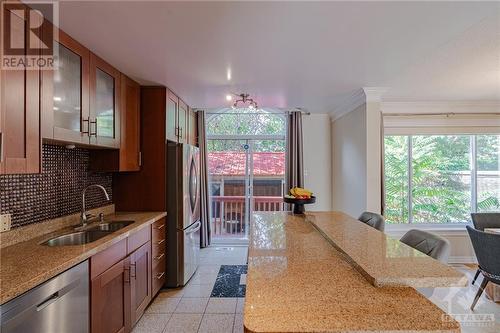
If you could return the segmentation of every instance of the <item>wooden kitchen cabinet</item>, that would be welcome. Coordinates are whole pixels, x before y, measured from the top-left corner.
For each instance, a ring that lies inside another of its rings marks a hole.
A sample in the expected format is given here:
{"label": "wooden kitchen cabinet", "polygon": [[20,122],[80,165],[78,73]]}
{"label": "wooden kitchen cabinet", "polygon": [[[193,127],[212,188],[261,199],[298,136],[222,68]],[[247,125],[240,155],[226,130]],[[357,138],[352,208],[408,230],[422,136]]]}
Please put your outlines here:
{"label": "wooden kitchen cabinet", "polygon": [[42,127],[42,137],[50,141],[65,142],[88,145],[90,143],[89,130],[90,117],[89,108],[89,73],[90,51],[60,29],[55,40],[59,47],[59,60],[54,71],[44,71],[42,75],[43,88],[42,97],[42,112],[43,116]]}
{"label": "wooden kitchen cabinet", "polygon": [[[40,125],[40,70],[32,70],[16,69],[14,70],[1,70],[0,80],[0,132],[0,174],[15,174],[40,173],[41,144]],[[12,20],[9,25],[12,29],[11,36],[19,41],[11,41],[17,45],[23,45],[22,51],[27,55],[27,38],[30,32],[25,21],[15,14],[7,15],[0,14]],[[5,4],[1,10],[12,11],[19,8],[11,8],[11,4]]]}
{"label": "wooden kitchen cabinet", "polygon": [[123,333],[131,331],[131,293],[130,270],[130,257],[126,257],[118,262],[101,274],[91,280],[91,333]]}
{"label": "wooden kitchen cabinet", "polygon": [[155,295],[161,288],[164,285],[166,277],[166,219],[162,218],[151,225],[151,236],[152,258],[152,294]]}
{"label": "wooden kitchen cabinet", "polygon": [[167,93],[166,112],[166,139],[174,142],[183,143],[189,143],[190,132],[189,123],[190,114],[190,110],[189,106],[170,90],[168,89]]}
{"label": "wooden kitchen cabinet", "polygon": [[120,104],[121,82],[120,72],[114,68],[102,59],[92,53],[90,55],[90,113],[89,127],[90,145],[112,148],[120,148]]}
{"label": "wooden kitchen cabinet", "polygon": [[151,279],[151,242],[147,242],[135,251],[129,256],[130,260],[130,267],[131,305],[131,315],[132,325],[134,325],[141,317],[152,298]]}
{"label": "wooden kitchen cabinet", "polygon": [[151,229],[147,227],[137,231],[106,249],[93,256],[90,261],[91,293],[91,321],[92,333],[109,332],[128,333],[141,317],[153,297],[158,291],[153,292],[152,286],[153,282],[151,234]]}
{"label": "wooden kitchen cabinet", "polygon": [[187,143],[187,138],[189,134],[188,123],[188,107],[186,103],[185,103],[181,100],[179,100],[178,111],[178,119],[177,123],[178,131],[178,142],[181,143]]}
{"label": "wooden kitchen cabinet", "polygon": [[197,115],[195,111],[190,108],[189,109],[189,115],[188,128],[189,128],[188,132],[188,136],[187,140],[190,145],[197,146],[198,144],[198,133],[197,128],[198,130],[197,121]]}
{"label": "wooden kitchen cabinet", "polygon": [[172,91],[168,90],[167,92],[166,113],[166,139],[168,140],[178,142],[178,111],[179,99]]}
{"label": "wooden kitchen cabinet", "polygon": [[140,85],[125,75],[121,73],[120,116],[120,150],[114,150],[107,149],[101,150],[91,150],[90,168],[95,171],[124,172],[139,171],[141,166],[140,123]]}

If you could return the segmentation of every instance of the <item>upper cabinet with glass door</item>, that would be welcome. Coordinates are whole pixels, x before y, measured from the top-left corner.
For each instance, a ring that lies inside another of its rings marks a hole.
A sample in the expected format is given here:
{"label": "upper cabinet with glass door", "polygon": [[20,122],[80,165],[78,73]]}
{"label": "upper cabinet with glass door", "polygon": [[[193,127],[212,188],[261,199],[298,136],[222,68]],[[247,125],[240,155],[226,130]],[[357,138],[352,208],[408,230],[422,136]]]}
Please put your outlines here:
{"label": "upper cabinet with glass door", "polygon": [[90,117],[89,126],[90,144],[103,147],[116,148],[120,148],[120,121],[119,114],[120,92],[120,72],[104,61],[92,53],[90,59]]}
{"label": "upper cabinet with glass door", "polygon": [[45,101],[44,105],[43,134],[44,138],[59,141],[78,143],[85,144],[89,144],[89,64],[90,53],[89,50],[60,30],[56,37],[56,41],[58,48],[58,57],[56,61],[56,69],[52,72],[46,70],[43,74],[43,92]]}

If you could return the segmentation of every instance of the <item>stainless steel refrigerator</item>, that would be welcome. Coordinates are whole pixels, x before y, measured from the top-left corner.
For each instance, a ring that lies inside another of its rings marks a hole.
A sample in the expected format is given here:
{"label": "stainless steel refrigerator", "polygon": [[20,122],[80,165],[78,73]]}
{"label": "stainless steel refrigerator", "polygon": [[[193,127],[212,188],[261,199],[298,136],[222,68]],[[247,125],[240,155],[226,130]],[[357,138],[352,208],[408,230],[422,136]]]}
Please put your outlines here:
{"label": "stainless steel refrigerator", "polygon": [[200,193],[199,148],[186,144],[180,144],[169,142],[167,146],[167,226],[166,230],[167,248],[167,258],[166,287],[184,286],[194,274],[199,264],[200,242]]}

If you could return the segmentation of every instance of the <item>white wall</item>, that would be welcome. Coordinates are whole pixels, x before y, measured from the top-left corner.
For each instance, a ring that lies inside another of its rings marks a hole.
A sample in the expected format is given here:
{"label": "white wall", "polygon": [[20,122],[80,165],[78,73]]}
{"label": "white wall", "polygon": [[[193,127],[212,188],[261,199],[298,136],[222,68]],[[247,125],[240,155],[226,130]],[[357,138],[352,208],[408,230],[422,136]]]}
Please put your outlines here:
{"label": "white wall", "polygon": [[367,132],[366,127],[366,103],[356,109],[346,114],[333,122],[331,126],[332,130],[333,170],[333,200],[332,205],[334,210],[342,211],[352,216],[356,217],[366,209],[366,196],[367,145],[366,136]]}
{"label": "white wall", "polygon": [[327,211],[331,210],[332,195],[331,180],[332,174],[331,169],[330,118],[328,114],[312,114],[302,118],[303,124],[304,163],[305,182],[304,186],[314,192],[317,199],[316,204],[308,205],[305,210],[316,211]]}

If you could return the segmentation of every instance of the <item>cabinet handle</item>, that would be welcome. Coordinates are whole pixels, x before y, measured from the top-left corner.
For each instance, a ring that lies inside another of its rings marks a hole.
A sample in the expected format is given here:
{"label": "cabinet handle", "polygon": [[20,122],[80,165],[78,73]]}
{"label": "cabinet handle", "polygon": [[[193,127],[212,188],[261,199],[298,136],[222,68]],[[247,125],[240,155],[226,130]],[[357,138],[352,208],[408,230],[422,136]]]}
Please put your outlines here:
{"label": "cabinet handle", "polygon": [[[93,119],[95,120],[89,122],[89,133],[90,131],[89,135],[90,137],[94,136],[97,137],[97,119]],[[96,132],[92,133],[92,124],[96,125],[95,126],[95,131]]]}
{"label": "cabinet handle", "polygon": [[136,271],[136,263],[130,263],[130,266],[133,266],[134,270],[134,274],[132,275],[131,269],[130,272],[130,277],[135,279],[137,274]]}
{"label": "cabinet handle", "polygon": [[0,132],[0,162],[3,162],[4,148],[3,149],[4,145],[4,141],[3,132]]}
{"label": "cabinet handle", "polygon": [[138,165],[141,166],[142,166],[142,153],[140,150],[138,153]]}
{"label": "cabinet handle", "polygon": [[175,136],[178,137],[179,137],[179,130],[180,128],[179,127],[175,127]]}
{"label": "cabinet handle", "polygon": [[157,260],[159,260],[163,258],[165,254],[163,253],[158,256],[154,258]]}
{"label": "cabinet handle", "polygon": [[126,273],[124,277],[124,282],[126,283],[130,283],[131,275],[130,266],[126,267],[125,266],[124,270]]}
{"label": "cabinet handle", "polygon": [[182,138],[183,136],[183,128],[179,128],[180,132],[180,133],[179,137]]}
{"label": "cabinet handle", "polygon": [[157,227],[155,228],[158,230],[162,229],[165,225],[166,224],[163,224]]}
{"label": "cabinet handle", "polygon": [[165,240],[166,239],[163,239],[159,241],[158,240],[157,245],[161,245]]}
{"label": "cabinet handle", "polygon": [[[90,120],[89,118],[85,119],[82,119],[82,134],[89,134],[90,126],[89,124]],[[85,132],[84,128],[84,124],[86,123],[87,125],[87,129]]]}
{"label": "cabinet handle", "polygon": [[164,276],[165,272],[161,272],[163,273],[158,273],[156,276],[156,277],[158,280],[162,278]]}

